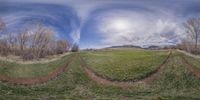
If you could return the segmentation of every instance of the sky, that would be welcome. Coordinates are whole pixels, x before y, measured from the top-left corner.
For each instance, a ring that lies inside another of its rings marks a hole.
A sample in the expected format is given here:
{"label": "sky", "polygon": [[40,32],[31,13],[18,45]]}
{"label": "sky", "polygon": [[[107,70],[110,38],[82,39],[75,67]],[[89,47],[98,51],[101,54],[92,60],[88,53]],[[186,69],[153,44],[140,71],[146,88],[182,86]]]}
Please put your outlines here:
{"label": "sky", "polygon": [[6,27],[7,33],[11,33],[15,34],[19,31],[24,27],[28,26],[37,22],[41,22],[45,25],[52,28],[56,33],[55,37],[58,39],[68,39],[70,42],[79,44],[81,49],[88,48],[99,48],[111,46],[122,45],[134,45],[143,47],[153,45],[162,46],[169,45],[173,45],[181,42],[182,39],[186,37],[186,35],[184,31],[183,24],[188,18],[193,17],[198,17],[200,13],[200,0],[0,0],[0,18],[6,23]]}

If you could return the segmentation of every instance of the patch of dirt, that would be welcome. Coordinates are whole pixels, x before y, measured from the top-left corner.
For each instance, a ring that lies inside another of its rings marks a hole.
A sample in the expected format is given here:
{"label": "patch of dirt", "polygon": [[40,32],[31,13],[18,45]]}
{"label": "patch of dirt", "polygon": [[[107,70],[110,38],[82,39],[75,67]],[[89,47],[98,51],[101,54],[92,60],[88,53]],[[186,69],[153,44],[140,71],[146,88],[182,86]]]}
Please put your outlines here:
{"label": "patch of dirt", "polygon": [[189,71],[190,71],[199,78],[200,78],[200,70],[191,64],[182,56],[181,59],[182,57],[182,61],[183,63]]}
{"label": "patch of dirt", "polygon": [[81,63],[81,65],[87,75],[94,81],[99,84],[107,85],[112,86],[114,86],[122,88],[130,88],[128,87],[132,86],[136,84],[143,83],[146,85],[149,85],[150,84],[159,77],[161,73],[164,68],[164,66],[167,62],[171,54],[171,50],[170,53],[160,66],[159,66],[157,70],[144,78],[140,80],[126,81],[114,81],[108,78],[103,77],[99,75],[89,68],[83,59],[83,58],[80,57]]}
{"label": "patch of dirt", "polygon": [[6,74],[0,73],[0,81],[5,82],[11,83],[12,84],[27,85],[34,85],[47,82],[48,81],[52,79],[61,73],[64,72],[64,71],[71,61],[73,59],[71,58],[72,57],[68,58],[67,62],[53,71],[44,76],[37,77],[27,78],[29,77],[24,78],[26,77],[22,78],[24,77],[16,77],[10,76]]}

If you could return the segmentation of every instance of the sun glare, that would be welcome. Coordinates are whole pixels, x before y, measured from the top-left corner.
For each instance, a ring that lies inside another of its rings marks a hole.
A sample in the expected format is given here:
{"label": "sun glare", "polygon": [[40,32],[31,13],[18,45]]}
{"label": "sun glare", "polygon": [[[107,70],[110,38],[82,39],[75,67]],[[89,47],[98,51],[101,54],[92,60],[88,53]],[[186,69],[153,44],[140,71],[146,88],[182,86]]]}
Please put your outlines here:
{"label": "sun glare", "polygon": [[113,20],[112,23],[112,28],[116,30],[121,30],[119,31],[127,30],[130,26],[130,22],[129,24],[128,20],[124,19],[115,19],[117,20]]}

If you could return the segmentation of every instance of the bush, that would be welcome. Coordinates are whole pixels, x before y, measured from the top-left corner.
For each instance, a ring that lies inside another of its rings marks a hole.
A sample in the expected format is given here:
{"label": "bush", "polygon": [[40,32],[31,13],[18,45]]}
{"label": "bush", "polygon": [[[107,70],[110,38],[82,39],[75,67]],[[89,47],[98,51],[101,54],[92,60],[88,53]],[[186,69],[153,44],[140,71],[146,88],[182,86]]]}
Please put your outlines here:
{"label": "bush", "polygon": [[71,50],[73,52],[78,52],[79,51],[79,47],[78,44],[74,44]]}
{"label": "bush", "polygon": [[27,50],[23,52],[22,55],[22,59],[27,60],[31,60],[35,58],[34,54],[31,52]]}
{"label": "bush", "polygon": [[193,54],[200,54],[200,50],[198,49],[192,49],[191,52]]}

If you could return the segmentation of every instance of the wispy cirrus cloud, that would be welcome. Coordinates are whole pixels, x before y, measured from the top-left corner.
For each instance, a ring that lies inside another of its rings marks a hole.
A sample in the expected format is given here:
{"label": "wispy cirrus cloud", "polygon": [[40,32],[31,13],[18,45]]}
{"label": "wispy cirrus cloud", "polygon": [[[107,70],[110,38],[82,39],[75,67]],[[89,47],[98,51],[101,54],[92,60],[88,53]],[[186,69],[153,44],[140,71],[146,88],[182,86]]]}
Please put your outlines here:
{"label": "wispy cirrus cloud", "polygon": [[[152,45],[172,45],[180,42],[181,38],[183,38],[184,34],[181,30],[182,19],[177,17],[173,15],[173,12],[163,12],[163,11],[159,9],[160,10],[150,8],[134,7],[121,7],[121,8],[117,6],[112,8],[112,7],[100,9],[93,13],[92,17],[89,21],[90,24],[91,22],[91,26],[87,24],[86,25],[86,26],[91,27],[84,31],[89,32],[94,32],[93,34],[99,35],[98,36],[99,40],[99,44],[98,45],[106,46],[117,45],[137,45],[141,46]],[[96,42],[95,45],[97,45]]]}
{"label": "wispy cirrus cloud", "polygon": [[[181,34],[178,30],[180,29],[178,21],[174,21],[176,20],[172,18],[175,16],[164,15],[157,13],[147,13],[149,12],[143,13],[139,12],[118,10],[114,10],[114,11],[110,13],[105,17],[103,16],[107,15],[104,13],[102,18],[100,18],[98,23],[100,23],[98,26],[99,31],[100,31],[103,38],[101,41],[102,42],[106,44],[113,45],[121,45],[125,44],[140,45],[140,46],[147,45],[154,45],[154,44],[158,45],[169,44],[174,44],[171,41],[178,42],[177,37]],[[125,27],[125,29],[119,30],[118,31],[119,27]],[[118,24],[123,24],[120,26],[115,26]],[[117,21],[121,19],[121,22]],[[167,40],[172,40],[170,41]]]}
{"label": "wispy cirrus cloud", "polygon": [[16,33],[21,29],[29,25],[37,23],[42,23],[47,26],[52,28],[58,34],[57,37],[59,39],[69,39],[73,42],[78,42],[79,40],[79,38],[71,34],[78,34],[80,33],[75,33],[77,29],[78,30],[79,30],[80,24],[80,20],[78,16],[76,11],[72,8],[71,7],[54,4],[33,3],[27,3],[7,2],[2,2],[0,8],[0,16],[6,24],[7,28],[7,31],[10,33]]}
{"label": "wispy cirrus cloud", "polygon": [[[60,37],[69,37],[76,42],[80,41],[81,48],[94,47],[102,47],[111,45],[130,44],[143,46],[148,45],[169,45],[178,43],[185,36],[182,27],[182,23],[189,17],[199,16],[200,12],[200,1],[196,0],[168,0],[166,1],[160,0],[108,0],[57,0],[14,0],[10,3],[4,1],[8,4],[13,4],[18,6],[3,7],[5,4],[1,3],[0,13],[2,16],[6,15],[5,19],[9,22],[11,26],[16,25],[15,23],[21,23],[20,19],[25,21],[33,19],[34,20],[43,20],[47,24],[56,28],[58,32]],[[17,14],[13,13],[16,11],[10,11],[16,8],[18,9]],[[30,4],[30,7],[24,6],[26,7],[21,6],[26,4]],[[18,21],[12,21],[14,20],[20,20]],[[64,34],[68,34],[67,36]]]}

